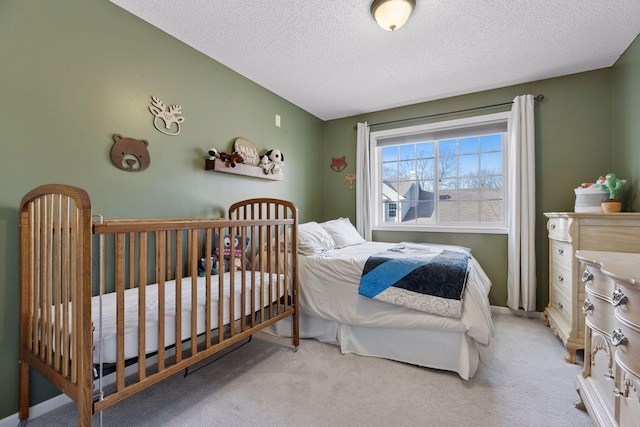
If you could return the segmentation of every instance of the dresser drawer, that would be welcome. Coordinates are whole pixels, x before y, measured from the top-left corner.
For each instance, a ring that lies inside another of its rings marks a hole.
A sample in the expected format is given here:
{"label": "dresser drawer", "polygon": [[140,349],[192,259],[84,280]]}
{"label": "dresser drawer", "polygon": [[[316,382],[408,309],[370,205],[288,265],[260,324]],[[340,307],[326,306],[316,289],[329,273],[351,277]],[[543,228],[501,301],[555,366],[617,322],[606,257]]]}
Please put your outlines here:
{"label": "dresser drawer", "polygon": [[615,399],[614,390],[616,386],[615,379],[615,367],[614,362],[615,348],[611,346],[609,339],[605,336],[593,331],[591,342],[588,347],[592,350],[591,359],[590,380],[593,387],[599,397],[600,402],[605,405],[609,413],[613,414],[615,410]]}
{"label": "dresser drawer", "polygon": [[572,288],[572,283],[571,268],[566,266],[562,263],[556,262],[555,260],[551,263],[550,276],[550,282],[555,286],[563,290],[566,294],[570,295]]}
{"label": "dresser drawer", "polygon": [[574,253],[573,248],[571,244],[567,242],[556,240],[550,240],[550,256],[552,260],[559,263],[568,268],[572,267],[574,259]]}
{"label": "dresser drawer", "polygon": [[615,282],[609,277],[603,274],[598,266],[590,265],[592,264],[581,263],[580,269],[581,273],[581,281],[584,282],[586,290],[599,295],[610,299],[615,287]]}
{"label": "dresser drawer", "polygon": [[549,234],[549,239],[568,241],[570,240],[570,235],[569,231],[572,219],[566,218],[554,218],[549,219],[547,223],[547,227]]}
{"label": "dresser drawer", "polygon": [[[620,317],[616,311],[616,317],[619,328],[625,336],[625,342],[617,346],[616,351],[616,361],[625,369],[637,377],[640,377],[640,326],[628,322],[620,318]],[[611,338],[613,343],[615,338]]]}
{"label": "dresser drawer", "polygon": [[561,320],[567,328],[571,328],[571,323],[572,309],[571,300],[562,289],[557,286],[553,285],[551,287],[550,301],[550,305],[559,316]]}
{"label": "dresser drawer", "polygon": [[586,294],[586,300],[582,307],[586,307],[588,302],[589,307],[586,311],[586,321],[588,326],[602,334],[611,337],[611,332],[615,329],[617,324],[614,316],[615,308],[611,303],[611,300],[598,293],[594,293],[587,287]]}
{"label": "dresser drawer", "polygon": [[624,370],[619,370],[616,376],[618,385],[617,388],[622,394],[619,398],[619,416],[618,425],[624,427],[637,425],[638,421],[640,418],[640,379],[630,374]]}
{"label": "dresser drawer", "polygon": [[625,297],[623,301],[619,304],[617,309],[618,311],[617,315],[640,327],[640,286],[628,284],[623,281],[617,281],[616,284],[618,286],[619,290]]}

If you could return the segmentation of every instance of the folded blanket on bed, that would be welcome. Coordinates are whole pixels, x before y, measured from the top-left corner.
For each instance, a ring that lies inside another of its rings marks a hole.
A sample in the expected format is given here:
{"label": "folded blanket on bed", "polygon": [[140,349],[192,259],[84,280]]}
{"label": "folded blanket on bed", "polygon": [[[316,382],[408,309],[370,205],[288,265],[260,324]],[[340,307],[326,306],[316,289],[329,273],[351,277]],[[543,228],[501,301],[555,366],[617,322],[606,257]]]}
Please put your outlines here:
{"label": "folded blanket on bed", "polygon": [[430,313],[450,317],[461,318],[463,297],[467,281],[470,249],[456,246],[423,244],[411,244],[403,243],[368,258],[363,269],[359,287],[359,294],[374,299]]}

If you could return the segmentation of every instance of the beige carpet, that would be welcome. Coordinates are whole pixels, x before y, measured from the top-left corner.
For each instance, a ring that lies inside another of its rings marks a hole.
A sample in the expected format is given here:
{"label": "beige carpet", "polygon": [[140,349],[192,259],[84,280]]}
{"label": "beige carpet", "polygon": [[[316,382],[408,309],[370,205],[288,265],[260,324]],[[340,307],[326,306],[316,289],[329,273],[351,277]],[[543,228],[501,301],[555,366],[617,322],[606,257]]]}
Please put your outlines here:
{"label": "beige carpet", "polygon": [[[494,361],[490,366],[481,366],[473,379],[464,382],[457,374],[417,367],[391,361],[353,355],[341,355],[337,347],[305,339],[295,354],[290,348],[290,341],[260,333],[247,345],[227,356],[187,376],[177,375],[134,396],[103,412],[102,421],[105,426],[397,426],[591,426],[589,415],[573,407],[577,397],[573,383],[582,366],[564,363],[565,349],[541,319],[530,319],[504,314],[494,314],[496,329]],[[71,404],[29,421],[28,426],[72,426],[76,424],[76,408]],[[100,417],[96,414],[93,425],[99,425]]]}

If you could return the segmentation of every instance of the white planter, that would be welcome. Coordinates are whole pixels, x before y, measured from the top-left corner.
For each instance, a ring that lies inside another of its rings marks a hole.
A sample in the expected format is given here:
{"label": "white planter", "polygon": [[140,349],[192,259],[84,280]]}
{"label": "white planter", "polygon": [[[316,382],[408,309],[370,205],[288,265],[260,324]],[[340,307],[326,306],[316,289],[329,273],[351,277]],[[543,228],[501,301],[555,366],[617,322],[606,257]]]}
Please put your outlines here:
{"label": "white planter", "polygon": [[608,198],[609,192],[601,189],[598,184],[585,188],[580,187],[574,189],[576,197],[574,209],[575,213],[602,213],[601,202],[602,200]]}

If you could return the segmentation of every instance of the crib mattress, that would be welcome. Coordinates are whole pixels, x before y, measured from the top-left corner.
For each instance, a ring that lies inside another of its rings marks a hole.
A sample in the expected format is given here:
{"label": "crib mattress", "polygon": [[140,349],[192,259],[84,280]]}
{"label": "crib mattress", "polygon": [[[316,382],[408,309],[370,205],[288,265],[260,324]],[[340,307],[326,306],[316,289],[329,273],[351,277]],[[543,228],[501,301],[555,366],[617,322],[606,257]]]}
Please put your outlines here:
{"label": "crib mattress", "polygon": [[[234,309],[234,320],[238,320],[242,315],[242,288],[245,287],[244,310],[245,315],[251,314],[251,295],[253,294],[255,311],[260,311],[260,293],[262,289],[264,306],[269,305],[283,295],[285,287],[283,278],[279,275],[247,271],[243,272],[238,271],[234,273],[233,305]],[[94,350],[93,363],[115,363],[117,351],[116,293],[109,293],[92,298],[92,318],[95,329],[93,334]],[[182,301],[180,313],[176,313],[176,281],[166,281],[164,285],[165,289],[164,330],[164,348],[176,344],[176,315],[181,316],[181,340],[190,339],[191,333],[192,307],[191,303],[192,287],[192,277],[186,277],[181,280],[181,295]],[[125,290],[124,305],[124,352],[125,360],[138,357],[138,304],[139,290],[135,288]],[[158,351],[159,307],[158,284],[146,285],[145,308],[145,353],[149,354]],[[197,277],[196,331],[198,336],[205,332],[206,277]],[[219,279],[217,275],[211,277],[211,304],[210,317],[211,331],[218,328],[218,293]],[[224,273],[224,294],[223,315],[224,325],[230,324],[231,290],[231,273]],[[254,275],[254,293],[251,292],[252,274]],[[242,274],[246,277],[243,284]]]}

